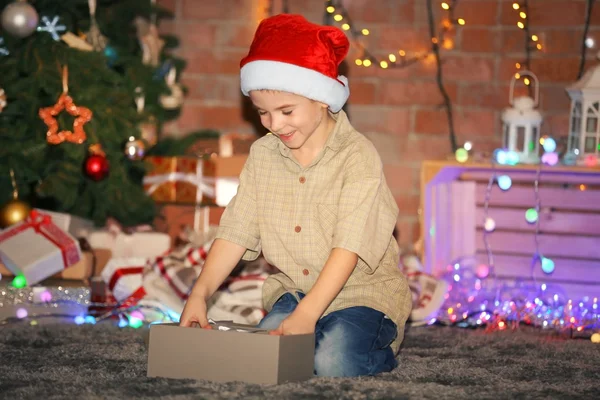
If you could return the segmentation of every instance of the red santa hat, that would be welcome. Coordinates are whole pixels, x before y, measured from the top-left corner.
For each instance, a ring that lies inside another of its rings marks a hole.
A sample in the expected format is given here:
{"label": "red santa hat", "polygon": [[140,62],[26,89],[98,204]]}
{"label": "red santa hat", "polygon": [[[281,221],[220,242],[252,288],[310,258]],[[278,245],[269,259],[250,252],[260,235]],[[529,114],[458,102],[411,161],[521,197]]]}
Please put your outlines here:
{"label": "red santa hat", "polygon": [[249,51],[248,55],[241,60],[241,90],[247,97],[250,91],[264,89],[285,91],[327,104],[333,113],[341,110],[349,95],[348,79],[344,76],[338,75],[338,67],[349,51],[349,42],[345,34],[336,27],[322,26],[308,22],[304,17],[297,15],[281,14],[263,20],[258,27]]}

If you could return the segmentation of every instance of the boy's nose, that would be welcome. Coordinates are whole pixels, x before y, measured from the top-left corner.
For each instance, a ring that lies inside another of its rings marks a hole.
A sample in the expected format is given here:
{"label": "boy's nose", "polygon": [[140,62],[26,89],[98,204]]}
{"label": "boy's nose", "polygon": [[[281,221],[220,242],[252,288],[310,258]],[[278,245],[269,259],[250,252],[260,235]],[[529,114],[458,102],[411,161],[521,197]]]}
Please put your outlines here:
{"label": "boy's nose", "polygon": [[278,133],[282,129],[284,125],[280,118],[275,117],[271,117],[270,130],[271,132]]}

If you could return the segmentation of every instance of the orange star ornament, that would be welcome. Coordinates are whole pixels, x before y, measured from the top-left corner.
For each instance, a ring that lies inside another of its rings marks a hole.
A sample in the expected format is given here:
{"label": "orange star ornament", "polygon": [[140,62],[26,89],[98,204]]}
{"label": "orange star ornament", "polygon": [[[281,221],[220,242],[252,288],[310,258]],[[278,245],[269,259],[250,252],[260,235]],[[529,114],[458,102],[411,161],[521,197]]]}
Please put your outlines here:
{"label": "orange star ornament", "polygon": [[[83,143],[87,138],[84,128],[84,124],[90,121],[92,117],[92,112],[89,108],[77,106],[68,94],[68,89],[66,83],[66,66],[63,72],[63,92],[54,106],[39,109],[39,116],[48,127],[47,136],[47,142],[54,145],[59,144],[65,141],[78,144]],[[64,130],[60,131],[56,117],[64,110],[75,118],[73,125],[73,131]]]}

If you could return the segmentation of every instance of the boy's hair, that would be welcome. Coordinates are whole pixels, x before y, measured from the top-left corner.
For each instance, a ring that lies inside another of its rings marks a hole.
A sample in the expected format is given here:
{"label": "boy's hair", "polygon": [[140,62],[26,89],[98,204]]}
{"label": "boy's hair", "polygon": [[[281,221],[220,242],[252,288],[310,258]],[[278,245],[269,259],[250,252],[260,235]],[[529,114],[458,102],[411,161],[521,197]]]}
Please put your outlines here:
{"label": "boy's hair", "polygon": [[343,32],[338,28],[313,24],[300,15],[281,14],[262,21],[257,29],[248,54],[240,61],[241,73],[241,90],[247,97],[252,90],[277,90],[296,94],[328,105],[333,113],[341,110],[349,95],[349,91],[347,78],[338,74],[338,68],[349,50],[349,41]]}

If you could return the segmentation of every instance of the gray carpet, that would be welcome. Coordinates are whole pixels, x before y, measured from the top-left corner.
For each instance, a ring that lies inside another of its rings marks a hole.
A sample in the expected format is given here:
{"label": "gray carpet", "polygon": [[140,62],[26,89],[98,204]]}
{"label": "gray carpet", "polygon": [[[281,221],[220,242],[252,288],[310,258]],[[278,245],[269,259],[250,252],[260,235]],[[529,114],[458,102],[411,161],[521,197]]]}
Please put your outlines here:
{"label": "gray carpet", "polygon": [[444,399],[504,399],[553,398],[557,399],[598,398],[600,391],[600,344],[594,344],[587,340],[566,339],[530,330],[487,334],[480,330],[475,331],[456,328],[426,327],[409,329],[399,360],[401,366],[393,372],[379,376],[350,379],[316,378],[306,382],[273,386],[248,385],[239,383],[219,384],[201,381],[146,378],[146,350],[141,330],[121,329],[108,325],[62,325],[32,326],[21,324],[0,326],[0,397],[12,399],[24,398],[121,399],[133,398],[210,399],[242,398],[247,399],[419,399],[427,398]]}

